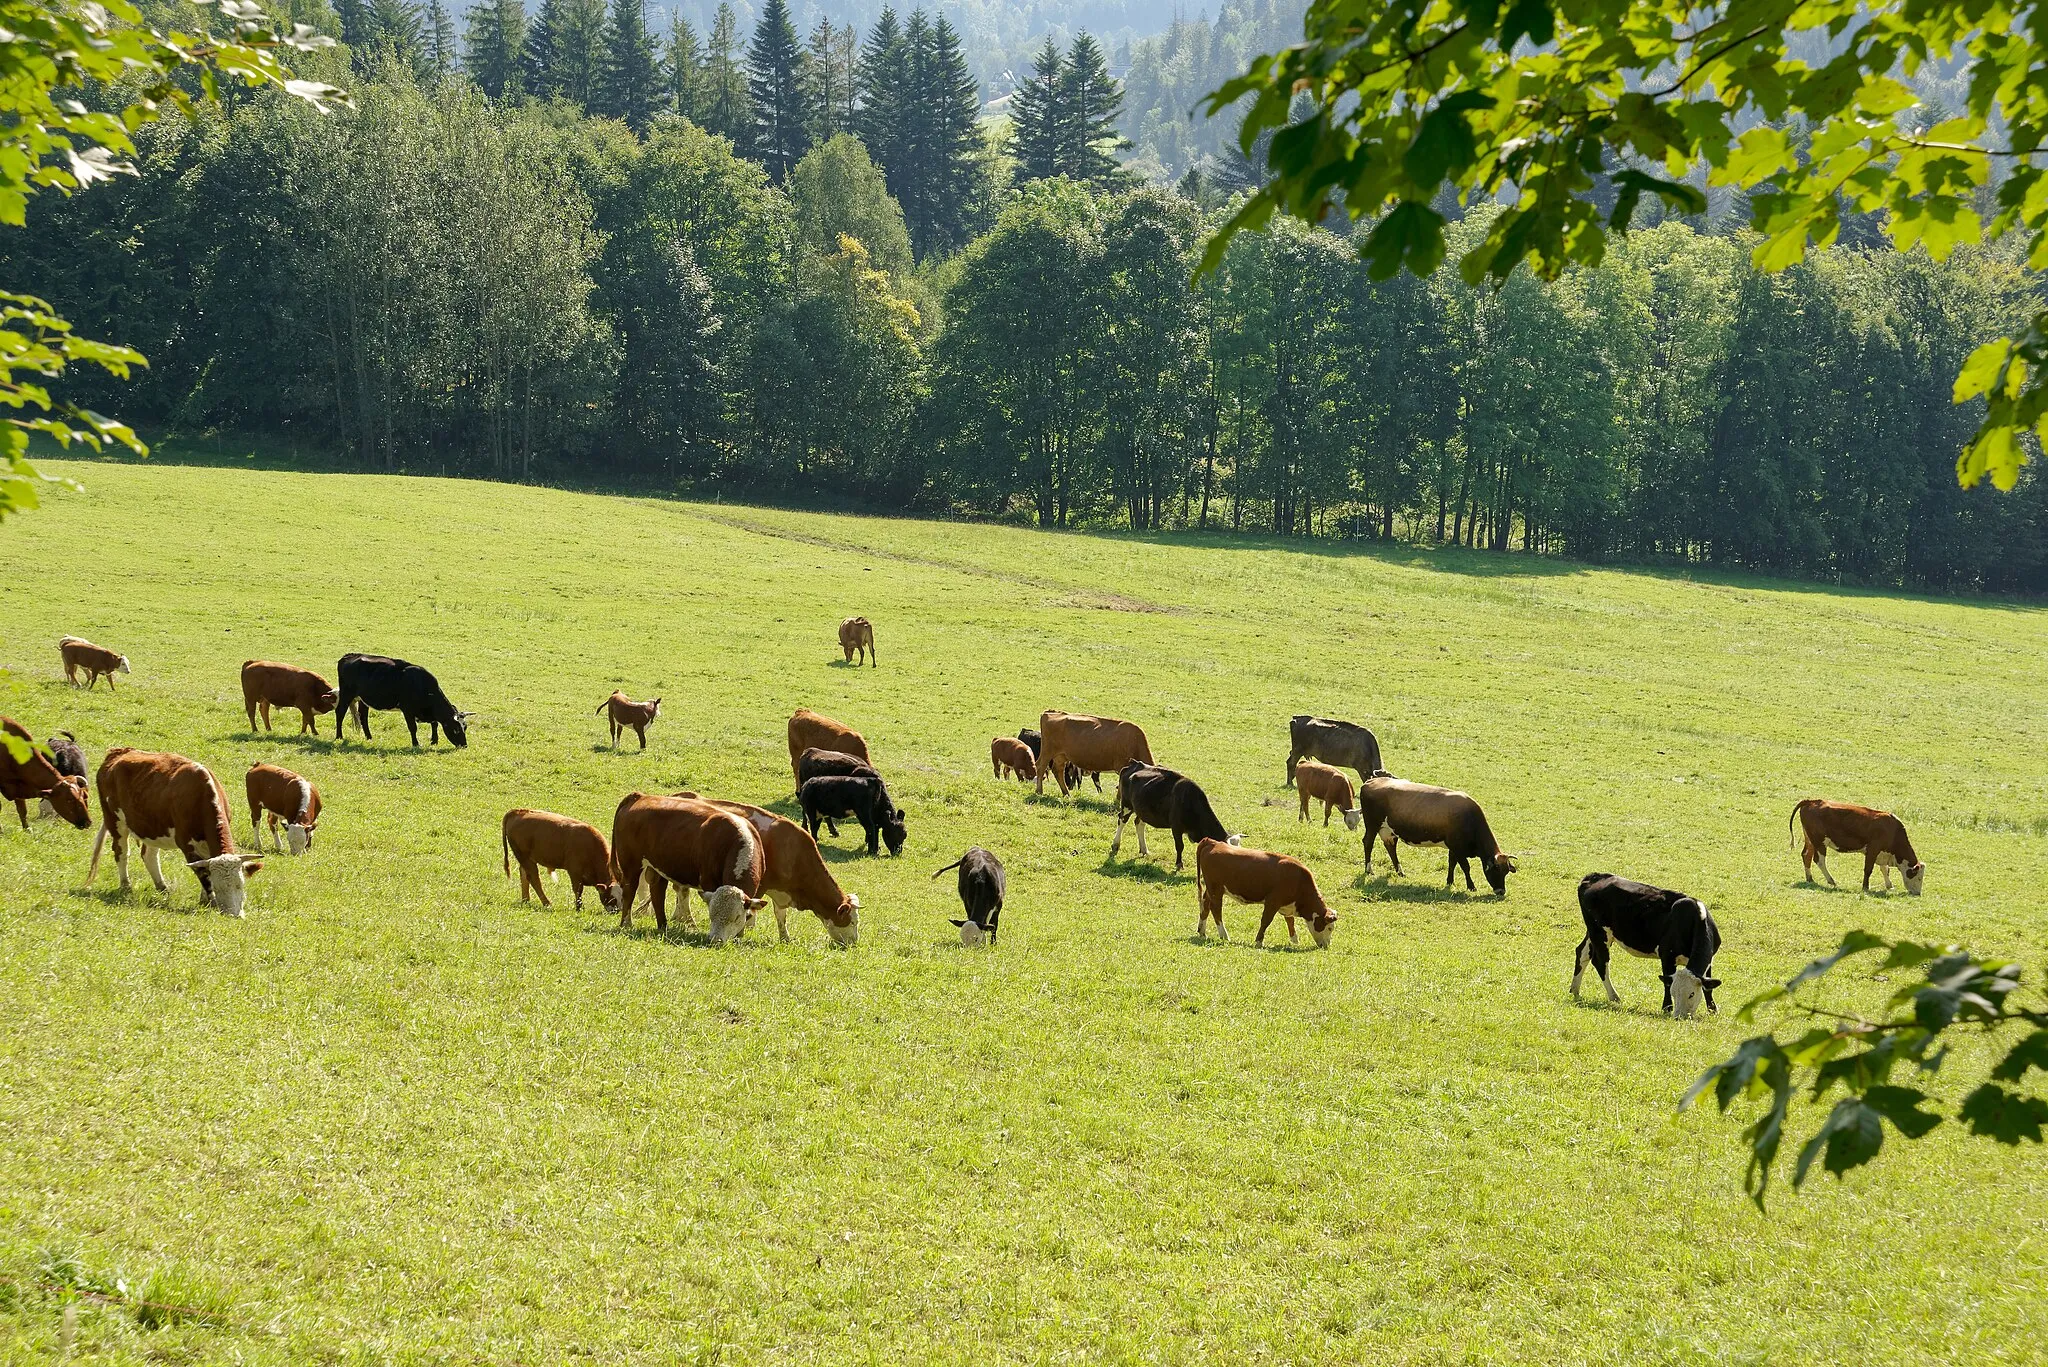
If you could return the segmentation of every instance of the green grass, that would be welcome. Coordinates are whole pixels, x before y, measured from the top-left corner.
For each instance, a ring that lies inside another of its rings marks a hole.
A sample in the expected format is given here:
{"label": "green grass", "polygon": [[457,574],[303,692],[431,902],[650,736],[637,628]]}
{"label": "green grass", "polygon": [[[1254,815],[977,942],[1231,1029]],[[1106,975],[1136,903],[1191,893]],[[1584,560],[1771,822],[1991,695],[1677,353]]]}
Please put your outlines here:
{"label": "green grass", "polygon": [[[244,922],[194,912],[197,891],[81,894],[90,836],[48,821],[0,842],[0,1360],[54,1356],[74,1294],[73,1360],[315,1362],[1870,1362],[2039,1361],[2048,1338],[2048,1161],[1941,1131],[1867,1171],[1748,1207],[1736,1124],[1672,1103],[1745,1027],[1662,1019],[1652,965],[1618,959],[1623,1010],[1566,994],[1579,877],[1597,868],[1684,887],[1708,899],[1724,931],[1724,997],[1738,1003],[1859,925],[2042,958],[2048,617],[2034,609],[1586,570],[1509,558],[1066,535],[619,500],[469,483],[194,469],[68,466],[88,487],[0,530],[0,709],[43,733],[177,750],[215,766],[237,801],[246,764],[271,759],[313,776],[328,802],[315,855],[266,865]],[[498,816],[530,804],[600,823],[632,787],[786,800],[785,718],[802,704],[860,727],[910,816],[906,857],[867,861],[850,835],[827,852],[865,906],[859,947],[837,953],[808,916],[724,950],[521,904],[499,868]],[[1308,861],[1342,916],[1331,953],[1252,949],[1250,913],[1233,907],[1231,944],[1194,943],[1195,890],[1158,858],[1107,863],[1109,803],[1039,799],[990,778],[986,745],[1055,706],[1139,720],[1160,760],[1200,779],[1229,827]],[[1281,770],[1293,711],[1373,724],[1396,773],[1471,790],[1524,866],[1506,901],[1443,892],[1441,852],[1415,851],[1407,878],[1363,877],[1355,836],[1298,825]],[[259,655],[321,668],[358,648],[421,660],[477,718],[470,750],[412,750],[389,713],[371,745],[248,734],[237,666]],[[1785,832],[1793,800],[1820,793],[1898,810],[1931,866],[1923,899],[1805,888]],[[926,877],[972,842],[995,849],[1011,874],[1001,948],[961,950],[950,881]],[[131,655],[117,694],[67,690],[54,643],[71,631]],[[596,705],[613,688],[666,699],[647,754],[609,752]],[[842,668],[833,628],[855,610],[877,623],[881,669]]]}

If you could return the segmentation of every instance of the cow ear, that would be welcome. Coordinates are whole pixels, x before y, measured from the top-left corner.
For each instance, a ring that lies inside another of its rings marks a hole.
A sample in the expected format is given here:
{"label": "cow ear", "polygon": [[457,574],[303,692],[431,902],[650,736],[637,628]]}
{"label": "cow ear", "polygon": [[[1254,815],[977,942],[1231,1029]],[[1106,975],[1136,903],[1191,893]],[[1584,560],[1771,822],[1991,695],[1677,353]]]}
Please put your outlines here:
{"label": "cow ear", "polygon": [[957,928],[962,927],[967,923],[963,920],[958,919],[954,919],[949,922]]}
{"label": "cow ear", "polygon": [[1721,979],[1708,977],[1701,980],[1702,985],[1708,989],[1712,989],[1720,987],[1721,983]]}

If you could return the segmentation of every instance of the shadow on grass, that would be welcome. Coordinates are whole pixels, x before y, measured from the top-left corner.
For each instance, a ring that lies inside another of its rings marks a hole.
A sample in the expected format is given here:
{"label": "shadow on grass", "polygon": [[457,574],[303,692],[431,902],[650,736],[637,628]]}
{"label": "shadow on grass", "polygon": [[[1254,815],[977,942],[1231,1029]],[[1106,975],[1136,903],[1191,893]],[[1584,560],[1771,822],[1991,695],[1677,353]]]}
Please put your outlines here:
{"label": "shadow on grass", "polygon": [[224,738],[234,744],[262,743],[285,746],[309,754],[326,755],[340,748],[344,743],[318,733],[288,733],[245,730],[231,734]]}
{"label": "shadow on grass", "polygon": [[1454,889],[1441,884],[1416,881],[1395,881],[1402,876],[1359,872],[1352,878],[1350,887],[1373,900],[1404,902],[1469,902],[1475,904],[1490,904],[1505,900],[1495,896],[1489,888],[1469,892],[1461,886]]}
{"label": "shadow on grass", "polygon": [[600,741],[591,743],[590,749],[592,753],[614,753],[626,757],[636,757],[645,753],[648,747],[629,748],[622,746],[615,746],[607,742]]}
{"label": "shadow on grass", "polygon": [[1113,859],[1106,856],[1104,862],[1094,871],[1103,876],[1166,885],[1189,883],[1193,876],[1183,871],[1178,873],[1164,865],[1143,861],[1143,857],[1131,859]]}
{"label": "shadow on grass", "polygon": [[1097,799],[1079,795],[1076,789],[1074,793],[1065,798],[1051,792],[1041,794],[1035,791],[1026,795],[1024,800],[1030,805],[1047,805],[1059,808],[1070,808],[1087,811],[1094,811],[1113,815],[1116,809],[1114,798],[1106,795]]}

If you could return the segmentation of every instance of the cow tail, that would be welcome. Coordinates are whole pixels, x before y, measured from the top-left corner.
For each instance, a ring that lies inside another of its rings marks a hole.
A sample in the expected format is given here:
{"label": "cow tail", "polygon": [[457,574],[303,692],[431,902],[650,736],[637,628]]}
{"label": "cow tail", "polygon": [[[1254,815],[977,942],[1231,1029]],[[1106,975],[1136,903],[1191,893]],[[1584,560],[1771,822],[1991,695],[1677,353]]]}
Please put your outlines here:
{"label": "cow tail", "polygon": [[962,858],[934,872],[931,876],[934,880],[946,872],[951,871],[959,867],[965,860],[964,854]]}
{"label": "cow tail", "polygon": [[1200,854],[1200,847],[1198,841],[1196,855],[1195,885],[1197,889],[1198,901],[1198,925],[1202,924],[1206,917],[1206,898],[1205,883]]}
{"label": "cow tail", "polygon": [[601,714],[606,711],[610,704],[609,697],[605,702],[601,703],[598,708],[594,711],[593,715]]}
{"label": "cow tail", "polygon": [[509,834],[501,825],[501,848],[503,856],[503,868],[504,876],[510,877],[509,844]]}
{"label": "cow tail", "polygon": [[89,889],[96,875],[97,866],[111,826],[103,823],[95,840],[85,886]]}
{"label": "cow tail", "polygon": [[1797,849],[1799,844],[1796,833],[1796,828],[1799,816],[1809,800],[1801,799],[1794,807],[1788,820],[1788,835],[1792,848]]}

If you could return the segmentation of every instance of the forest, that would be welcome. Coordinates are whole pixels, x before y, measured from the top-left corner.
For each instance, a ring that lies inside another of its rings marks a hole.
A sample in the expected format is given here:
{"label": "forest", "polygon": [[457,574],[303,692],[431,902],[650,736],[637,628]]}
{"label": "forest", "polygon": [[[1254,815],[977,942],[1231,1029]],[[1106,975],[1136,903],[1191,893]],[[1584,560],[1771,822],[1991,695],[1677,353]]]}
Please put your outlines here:
{"label": "forest", "polygon": [[[1719,218],[1643,223],[1597,268],[1471,290],[1449,275],[1373,282],[1344,234],[1287,223],[1233,239],[1218,270],[1196,272],[1204,243],[1255,168],[1215,140],[1162,156],[1130,157],[1130,99],[1168,109],[1207,81],[1222,29],[1179,23],[1122,82],[1092,37],[1043,44],[1000,118],[988,119],[959,37],[943,16],[885,10],[868,30],[799,34],[782,0],[768,0],[752,34],[651,33],[631,0],[562,32],[575,0],[489,0],[464,16],[349,0],[333,22],[352,42],[326,55],[357,108],[324,118],[280,97],[232,97],[220,111],[147,129],[138,173],[65,200],[39,200],[26,228],[0,236],[9,280],[31,282],[86,334],[138,347],[152,364],[128,383],[80,378],[74,396],[159,433],[233,432],[285,444],[309,463],[1143,531],[1204,528],[1303,538],[1385,538],[1584,559],[1730,567],[1832,582],[2026,594],[2048,587],[2048,490],[2031,474],[2013,496],[1957,488],[1953,461],[1978,418],[1949,395],[1962,356],[2037,304],[2018,262],[1969,247],[1943,261],[1844,244],[1778,276],[1751,270],[1742,233]],[[1490,208],[1475,205],[1456,231],[1479,233]]]}

